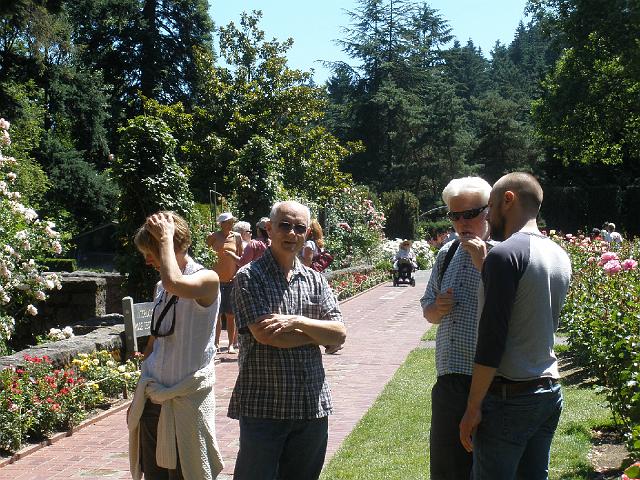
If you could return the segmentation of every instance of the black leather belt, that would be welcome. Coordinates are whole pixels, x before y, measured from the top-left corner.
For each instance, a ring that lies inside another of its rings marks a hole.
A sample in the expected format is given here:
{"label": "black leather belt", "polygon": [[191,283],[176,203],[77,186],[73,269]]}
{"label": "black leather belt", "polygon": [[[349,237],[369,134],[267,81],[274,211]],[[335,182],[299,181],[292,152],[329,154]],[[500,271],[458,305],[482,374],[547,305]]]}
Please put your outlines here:
{"label": "black leather belt", "polygon": [[504,379],[500,377],[496,377],[492,382],[489,388],[489,392],[495,395],[502,396],[503,398],[516,395],[528,393],[532,393],[541,388],[549,389],[558,383],[556,379],[548,377],[544,377],[525,381],[512,381]]}

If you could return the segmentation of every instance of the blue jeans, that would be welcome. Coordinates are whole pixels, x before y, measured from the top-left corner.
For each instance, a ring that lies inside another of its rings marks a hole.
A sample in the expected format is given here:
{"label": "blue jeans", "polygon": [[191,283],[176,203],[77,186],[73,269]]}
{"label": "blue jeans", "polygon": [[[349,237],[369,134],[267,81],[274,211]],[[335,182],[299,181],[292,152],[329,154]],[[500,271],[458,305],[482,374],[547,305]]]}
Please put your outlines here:
{"label": "blue jeans", "polygon": [[233,480],[313,480],[319,477],[324,461],[328,438],[328,417],[305,420],[275,420],[240,416],[240,444],[234,472]]}
{"label": "blue jeans", "polygon": [[559,421],[563,403],[560,385],[556,384],[550,387],[539,388],[534,392],[511,396],[504,396],[488,393],[483,402],[482,409],[482,420],[473,438],[473,480],[547,480],[550,448],[553,437]]}

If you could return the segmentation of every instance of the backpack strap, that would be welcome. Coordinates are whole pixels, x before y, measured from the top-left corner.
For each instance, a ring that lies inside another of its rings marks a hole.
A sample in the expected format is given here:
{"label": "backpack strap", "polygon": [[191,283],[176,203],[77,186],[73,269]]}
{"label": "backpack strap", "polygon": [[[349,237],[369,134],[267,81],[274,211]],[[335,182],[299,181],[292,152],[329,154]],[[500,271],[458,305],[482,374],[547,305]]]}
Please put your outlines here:
{"label": "backpack strap", "polygon": [[459,246],[460,242],[459,240],[454,240],[446,255],[441,269],[438,276],[439,282],[440,287],[445,273],[453,257]]}

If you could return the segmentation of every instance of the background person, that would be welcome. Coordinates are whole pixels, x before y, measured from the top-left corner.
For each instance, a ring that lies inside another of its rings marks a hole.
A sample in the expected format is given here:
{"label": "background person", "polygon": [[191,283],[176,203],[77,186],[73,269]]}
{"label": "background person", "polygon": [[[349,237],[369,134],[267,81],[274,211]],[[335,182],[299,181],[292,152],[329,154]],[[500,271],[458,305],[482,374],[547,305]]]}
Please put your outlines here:
{"label": "background person", "polygon": [[228,353],[233,354],[237,353],[235,346],[236,342],[235,327],[231,299],[233,283],[238,267],[235,259],[226,252],[232,253],[239,258],[242,254],[242,238],[237,232],[233,232],[232,228],[236,219],[230,211],[218,215],[217,222],[220,227],[219,231],[210,233],[207,239],[207,243],[217,254],[217,262],[213,269],[219,276],[221,301],[220,306],[220,319],[216,324],[215,344],[218,349],[223,315],[226,320],[226,325],[229,343]]}
{"label": "background person", "polygon": [[215,436],[214,359],[216,351],[214,340],[214,329],[219,303],[218,274],[196,263],[187,253],[191,240],[189,229],[185,220],[173,212],[161,211],[149,217],[136,233],[134,242],[148,264],[159,271],[161,280],[156,286],[151,327],[152,335],[147,345],[140,378],[128,415],[130,468],[133,479],[140,479],[143,471],[146,480],[189,478],[215,478],[224,467]]}
{"label": "background person", "polygon": [[536,220],[543,198],[543,191],[535,177],[527,173],[515,172],[504,176],[496,182],[491,192],[489,218],[492,238],[503,241],[488,252],[482,271],[483,290],[480,298],[482,307],[471,387],[465,413],[460,425],[460,440],[467,450],[473,452],[473,480],[548,479],[549,454],[552,440],[559,421],[563,403],[557,361],[553,348],[559,317],[569,285],[571,266],[569,257],[561,247],[539,231]]}
{"label": "background person", "polygon": [[477,334],[477,308],[480,271],[486,253],[489,230],[487,219],[487,207],[491,186],[480,177],[465,177],[451,180],[442,193],[442,197],[449,210],[448,215],[460,242],[447,242],[439,251],[424,295],[421,300],[424,316],[430,323],[439,325],[436,340],[436,358],[437,380],[432,390],[432,407],[430,437],[430,473],[433,480],[470,478],[473,457],[463,447],[459,439],[459,423],[465,411],[470,387]]}
{"label": "background person", "polygon": [[411,248],[411,240],[405,240],[399,244],[399,248],[394,257],[393,269],[396,271],[398,270],[398,261],[405,261],[409,262],[412,266],[414,270],[418,268],[417,260],[415,254]]}
{"label": "background person", "polygon": [[613,224],[615,223],[609,222],[607,226],[607,230],[609,238],[609,242],[611,243],[620,244],[622,241],[622,237],[620,233],[615,230],[617,225]]}
{"label": "background person", "polygon": [[311,223],[309,231],[307,235],[306,240],[300,254],[303,264],[308,267],[311,267],[314,256],[318,255],[323,249],[325,244],[322,227],[318,221],[314,219]]}
{"label": "background person", "polygon": [[333,410],[330,390],[326,380],[319,345],[344,343],[346,331],[336,298],[321,274],[303,266],[297,256],[304,243],[310,222],[309,208],[297,202],[280,202],[273,206],[267,228],[272,244],[262,256],[241,269],[234,282],[234,307],[240,340],[239,373],[229,405],[228,416],[240,420],[240,445],[233,478],[237,480],[312,480],[318,478],[324,462],[328,437],[328,416]]}
{"label": "background person", "polygon": [[245,221],[237,221],[233,226],[232,230],[237,233],[241,235],[243,250],[252,238],[252,234],[251,227],[250,223]]}
{"label": "background person", "polygon": [[266,224],[269,219],[266,217],[262,217],[256,224],[257,238],[250,240],[244,248],[242,256],[240,257],[229,251],[224,252],[236,260],[238,267],[241,267],[259,258],[270,245],[270,239],[268,238],[268,234],[266,230]]}

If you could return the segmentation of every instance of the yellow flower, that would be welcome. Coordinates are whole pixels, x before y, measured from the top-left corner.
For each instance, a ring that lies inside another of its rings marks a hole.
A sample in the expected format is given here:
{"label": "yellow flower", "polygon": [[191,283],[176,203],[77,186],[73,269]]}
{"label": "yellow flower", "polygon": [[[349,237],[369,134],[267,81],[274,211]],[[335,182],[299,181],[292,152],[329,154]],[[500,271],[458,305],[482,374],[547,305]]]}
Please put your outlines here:
{"label": "yellow flower", "polygon": [[97,358],[92,360],[93,365],[94,365],[98,366],[100,363],[100,362]]}

